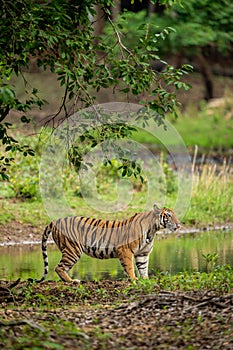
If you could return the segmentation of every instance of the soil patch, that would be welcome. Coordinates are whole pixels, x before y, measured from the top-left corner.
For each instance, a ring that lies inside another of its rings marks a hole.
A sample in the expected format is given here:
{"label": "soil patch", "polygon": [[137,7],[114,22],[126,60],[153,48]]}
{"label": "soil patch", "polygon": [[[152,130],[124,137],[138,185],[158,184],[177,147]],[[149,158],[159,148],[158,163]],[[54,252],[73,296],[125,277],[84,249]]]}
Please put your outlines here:
{"label": "soil patch", "polygon": [[[0,286],[0,300],[2,307],[0,314],[0,324],[2,331],[8,338],[13,349],[16,341],[24,336],[26,349],[28,344],[25,335],[25,329],[32,333],[42,334],[50,346],[44,348],[55,348],[59,344],[62,349],[184,349],[233,349],[233,326],[233,294],[220,295],[209,291],[172,292],[157,290],[148,295],[136,291],[128,281],[117,281],[83,282],[82,286],[73,284],[49,282],[41,284],[31,285],[26,282],[9,282],[1,281]],[[6,346],[6,341],[0,338],[0,342]],[[30,307],[28,304],[29,294],[30,292]],[[50,306],[45,303],[51,302]]]}
{"label": "soil patch", "polygon": [[23,223],[18,221],[10,221],[10,222],[3,224],[0,225],[0,243],[9,243],[9,242],[17,244],[24,242],[29,242],[36,243],[41,241],[41,239],[43,231],[43,227],[36,227],[31,224],[27,223]]}

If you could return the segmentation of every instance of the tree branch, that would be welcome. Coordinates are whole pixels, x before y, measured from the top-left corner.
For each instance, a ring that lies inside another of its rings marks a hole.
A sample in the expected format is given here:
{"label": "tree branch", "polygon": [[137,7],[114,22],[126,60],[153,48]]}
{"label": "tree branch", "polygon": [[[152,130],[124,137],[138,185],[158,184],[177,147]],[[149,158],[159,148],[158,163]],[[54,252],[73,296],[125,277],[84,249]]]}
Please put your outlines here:
{"label": "tree branch", "polygon": [[108,19],[108,20],[112,26],[117,38],[119,46],[120,46],[120,48],[123,58],[124,56],[124,50],[129,54],[131,55],[132,54],[130,50],[122,43],[120,35],[117,29],[116,28],[115,24],[113,22],[109,16]]}

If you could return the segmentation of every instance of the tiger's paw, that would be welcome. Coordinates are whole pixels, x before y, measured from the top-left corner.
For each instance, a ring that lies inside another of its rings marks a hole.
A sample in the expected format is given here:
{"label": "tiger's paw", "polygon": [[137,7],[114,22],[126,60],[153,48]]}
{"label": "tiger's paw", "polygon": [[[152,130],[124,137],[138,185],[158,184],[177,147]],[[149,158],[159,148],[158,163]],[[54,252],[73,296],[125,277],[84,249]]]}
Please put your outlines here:
{"label": "tiger's paw", "polygon": [[136,276],[132,277],[130,277],[127,279],[131,282],[135,282],[138,281],[138,277],[134,277]]}
{"label": "tiger's paw", "polygon": [[74,279],[70,282],[73,284],[80,284],[81,282],[82,281],[78,279]]}

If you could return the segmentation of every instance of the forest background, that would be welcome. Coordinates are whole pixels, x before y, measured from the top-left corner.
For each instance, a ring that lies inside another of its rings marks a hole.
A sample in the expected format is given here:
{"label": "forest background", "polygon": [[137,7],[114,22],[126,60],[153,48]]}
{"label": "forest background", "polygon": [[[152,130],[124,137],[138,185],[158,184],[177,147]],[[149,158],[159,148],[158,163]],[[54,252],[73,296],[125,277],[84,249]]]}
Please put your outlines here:
{"label": "forest background", "polygon": [[[43,206],[39,184],[39,171],[44,145],[60,123],[78,110],[101,103],[111,102],[142,103],[141,123],[149,119],[159,128],[168,120],[182,137],[191,156],[191,172],[193,183],[189,209],[182,220],[185,230],[205,228],[204,236],[216,243],[215,234],[208,234],[209,229],[217,226],[225,229],[218,234],[218,245],[226,240],[226,234],[233,221],[232,151],[233,147],[232,129],[233,109],[232,94],[233,88],[232,75],[233,5],[231,1],[184,0],[144,1],[79,0],[69,1],[0,0],[1,21],[0,40],[0,174],[0,234],[2,271],[12,266],[12,274],[0,282],[0,345],[5,349],[183,349],[232,349],[233,343],[232,335],[233,275],[231,265],[219,265],[217,252],[211,250],[201,256],[206,265],[205,271],[185,271],[172,275],[167,271],[158,271],[150,268],[150,279],[133,283],[125,280],[86,280],[79,284],[68,284],[52,280],[41,284],[31,283],[27,280],[29,271],[14,265],[18,251],[24,264],[29,256],[22,247],[22,241],[39,241],[44,226],[50,220]],[[99,143],[109,139],[113,141],[130,137],[156,154],[163,176],[152,181],[152,185],[160,184],[168,206],[173,206],[177,198],[178,185],[176,169],[171,165],[166,149],[157,139],[121,123],[109,123],[94,131],[84,130],[79,140],[67,155],[67,166],[62,169],[63,190],[71,208],[79,215],[113,218],[113,212],[100,212],[90,207],[83,198],[77,176],[83,157]],[[125,210],[114,213],[114,218],[125,217],[143,209],[148,196],[147,189],[148,181],[141,161],[129,159],[122,146],[122,156],[119,160],[105,159],[96,173],[96,186],[102,200],[117,200],[116,184],[124,178],[131,180],[132,200]],[[29,263],[37,279],[40,267],[36,253],[34,261]],[[192,256],[195,237],[191,235],[189,246],[183,239],[185,248]],[[178,255],[173,244],[170,252],[163,259]],[[92,260],[91,266],[92,272],[100,266]],[[12,254],[8,244],[17,243]],[[54,198],[60,192],[54,187]],[[162,249],[157,243],[156,255]]]}

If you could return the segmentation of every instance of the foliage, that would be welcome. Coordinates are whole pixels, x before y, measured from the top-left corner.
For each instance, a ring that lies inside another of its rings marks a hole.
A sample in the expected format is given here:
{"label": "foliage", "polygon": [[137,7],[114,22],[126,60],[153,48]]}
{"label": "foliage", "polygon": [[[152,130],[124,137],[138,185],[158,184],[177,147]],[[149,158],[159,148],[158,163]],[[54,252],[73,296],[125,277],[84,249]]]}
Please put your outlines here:
{"label": "foliage", "polygon": [[149,280],[140,280],[129,287],[125,291],[126,295],[132,288],[136,291],[134,292],[147,293],[153,293],[155,289],[162,290],[178,291],[201,290],[214,290],[222,293],[226,293],[231,291],[233,285],[232,272],[232,267],[228,265],[221,266],[216,266],[212,271],[208,273],[192,272],[181,272],[172,276],[168,273],[163,273],[157,272],[156,276]]}
{"label": "foliage", "polygon": [[10,169],[11,177],[9,184],[10,189],[11,188],[15,198],[28,199],[34,199],[39,198],[40,194],[39,193],[39,179],[38,170],[39,158],[40,157],[36,156],[32,158],[30,157],[26,157],[22,156],[17,156],[16,161],[22,163],[20,167],[14,163]]}
{"label": "foliage", "polygon": [[169,22],[172,27],[176,29],[176,32],[172,33],[169,41],[172,49],[177,51],[178,53],[181,48],[197,48],[204,47],[208,45],[213,45],[220,51],[231,51],[233,20],[232,22],[233,8],[232,2],[228,0],[214,1],[203,0],[193,1],[186,0],[182,2],[182,7],[176,5],[171,10],[167,10],[164,17],[164,21],[165,23]]}
{"label": "foliage", "polygon": [[[114,2],[109,0],[97,1],[83,1],[77,0],[72,2],[56,0],[38,2],[33,0],[9,2],[2,0],[0,6],[1,10],[0,59],[1,68],[0,77],[0,137],[5,152],[1,158],[1,163],[0,173],[3,179],[7,179],[7,169],[13,160],[14,156],[8,158],[8,151],[21,152],[25,155],[33,155],[33,151],[26,145],[22,145],[10,135],[11,123],[5,121],[10,112],[17,112],[22,123],[30,123],[33,108],[42,108],[45,101],[39,97],[39,91],[28,85],[23,71],[30,68],[30,64],[33,60],[38,68],[47,69],[58,76],[58,80],[65,90],[62,102],[57,111],[51,118],[52,122],[66,118],[76,110],[93,104],[95,99],[89,89],[96,91],[110,87],[121,90],[125,94],[139,95],[145,92],[152,96],[143,103],[159,113],[163,119],[166,111],[173,111],[177,103],[175,94],[167,92],[168,86],[175,85],[178,89],[184,86],[180,81],[181,76],[186,73],[188,66],[176,71],[170,66],[161,74],[154,71],[150,65],[151,61],[158,59],[157,50],[157,43],[148,31],[144,31],[133,50],[122,44],[121,34],[111,19],[110,6]],[[90,19],[91,17],[95,23],[95,4],[101,7],[113,29],[115,43],[110,45],[94,35],[94,26]],[[20,99],[11,79],[15,76],[23,76],[27,96],[25,100]],[[156,41],[168,33],[156,33]],[[114,47],[119,47],[120,55],[116,57]],[[92,139],[93,135],[86,134],[86,139]],[[119,136],[124,138],[124,133]],[[107,131],[105,137],[109,136]]]}
{"label": "foliage", "polygon": [[172,195],[173,193],[177,193],[178,188],[177,179],[177,174],[171,168],[166,161],[162,163],[163,165],[163,169],[165,177],[167,189],[167,193],[168,195]]}
{"label": "foliage", "polygon": [[210,268],[212,267],[212,268],[216,266],[216,263],[218,259],[218,254],[216,253],[206,253],[208,254],[203,254],[203,258],[205,259],[206,263],[206,271],[209,271]]}
{"label": "foliage", "polygon": [[[164,5],[158,9],[158,4],[157,4],[155,13],[142,11],[135,14],[130,12],[122,15],[119,19],[119,25],[124,35],[124,44],[134,46],[137,41],[139,32],[146,28],[148,32],[153,33],[156,44],[156,48],[160,53],[160,57],[172,57],[173,64],[178,67],[186,60],[198,68],[202,75],[205,86],[205,99],[208,100],[214,97],[213,90],[212,67],[209,63],[206,57],[211,61],[220,54],[228,55],[232,53],[233,23],[232,19],[233,11],[233,6],[230,0],[213,1],[203,0],[183,0],[181,6],[177,2],[174,6],[165,8]],[[161,61],[158,56],[158,60],[153,62],[154,69],[161,70],[166,69],[166,62]],[[181,86],[183,82],[177,81],[177,87]],[[109,28],[107,33],[111,32],[111,28]]]}
{"label": "foliage", "polygon": [[14,159],[7,173],[10,175],[10,181],[4,183],[4,185],[6,192],[4,197],[13,197],[19,199],[31,199],[35,200],[40,198],[39,187],[39,173],[40,157],[42,149],[43,142],[45,142],[49,134],[41,131],[40,136],[36,135],[28,137],[24,137],[15,131],[16,136],[20,144],[27,144],[29,139],[30,143],[30,150],[34,149],[33,150],[33,157],[28,156],[26,155],[26,151],[16,154],[14,149],[9,150],[8,153],[10,158]]}
{"label": "foliage", "polygon": [[[88,152],[89,152],[99,144],[101,150],[106,155],[103,161],[103,165],[112,167],[112,172],[114,171],[120,173],[119,170],[121,170],[122,177],[134,175],[135,179],[141,172],[141,168],[139,162],[138,164],[136,154],[134,160],[130,160],[130,150],[124,149],[118,146],[113,142],[123,138],[132,138],[132,132],[137,130],[135,128],[120,122],[118,123],[105,124],[84,132],[81,136],[77,137],[71,148],[69,149],[68,154],[69,160],[74,166],[77,173],[82,165],[82,167],[88,167],[84,164],[83,159]],[[108,149],[114,149],[119,158],[119,163],[117,168],[114,160],[108,157]],[[108,120],[109,116],[108,114],[105,119]],[[90,166],[94,166],[91,162]],[[120,115],[119,118],[120,121]]]}
{"label": "foliage", "polygon": [[[132,47],[136,44],[139,33],[143,32],[145,27],[154,34],[158,44],[157,49],[159,48],[162,53],[179,53],[183,52],[192,54],[204,47],[211,46],[215,46],[219,52],[227,52],[231,51],[233,34],[232,32],[233,24],[233,6],[230,0],[213,1],[203,0],[183,0],[181,6],[178,2],[171,7],[167,7],[162,13],[151,13],[149,17],[146,17],[146,12],[142,11],[135,14],[130,12],[122,14],[118,24],[121,29],[123,36],[125,45],[129,45]],[[107,35],[112,31],[108,26]]]}

